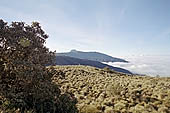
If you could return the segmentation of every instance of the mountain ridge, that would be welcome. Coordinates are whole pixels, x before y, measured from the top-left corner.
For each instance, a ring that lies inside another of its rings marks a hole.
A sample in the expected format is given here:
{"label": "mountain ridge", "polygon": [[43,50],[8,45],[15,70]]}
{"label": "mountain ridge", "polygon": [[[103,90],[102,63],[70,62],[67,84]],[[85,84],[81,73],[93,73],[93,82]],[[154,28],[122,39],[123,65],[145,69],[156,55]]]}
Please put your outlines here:
{"label": "mountain ridge", "polygon": [[59,65],[82,65],[91,66],[99,68],[103,68],[107,67],[115,71],[124,73],[128,74],[132,74],[131,72],[125,69],[111,66],[106,64],[101,63],[101,62],[84,59],[81,59],[73,57],[65,56],[56,56],[56,63],[54,64]]}
{"label": "mountain ridge", "polygon": [[113,57],[109,55],[103,53],[97,52],[88,52],[78,51],[74,49],[69,52],[57,53],[56,52],[56,56],[66,56],[73,57],[81,59],[85,59],[90,60],[102,62],[124,62],[128,63],[129,62],[125,60],[120,58]]}

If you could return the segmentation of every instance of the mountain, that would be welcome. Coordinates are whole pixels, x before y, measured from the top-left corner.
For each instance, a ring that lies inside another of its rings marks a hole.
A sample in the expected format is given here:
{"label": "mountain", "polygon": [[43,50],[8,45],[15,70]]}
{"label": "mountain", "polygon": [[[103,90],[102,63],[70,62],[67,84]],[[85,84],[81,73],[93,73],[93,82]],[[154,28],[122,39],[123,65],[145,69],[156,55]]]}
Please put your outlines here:
{"label": "mountain", "polygon": [[101,63],[101,62],[89,60],[76,58],[67,56],[56,56],[56,65],[84,65],[91,66],[99,68],[109,67],[111,69],[115,71],[124,73],[129,74],[133,74],[129,71],[121,68],[111,66],[106,64]]}
{"label": "mountain", "polygon": [[102,53],[96,52],[85,52],[74,50],[69,51],[71,52],[60,53],[56,53],[57,56],[68,56],[77,58],[81,59],[85,59],[90,60],[102,62],[129,62],[125,60],[120,58],[116,58]]}

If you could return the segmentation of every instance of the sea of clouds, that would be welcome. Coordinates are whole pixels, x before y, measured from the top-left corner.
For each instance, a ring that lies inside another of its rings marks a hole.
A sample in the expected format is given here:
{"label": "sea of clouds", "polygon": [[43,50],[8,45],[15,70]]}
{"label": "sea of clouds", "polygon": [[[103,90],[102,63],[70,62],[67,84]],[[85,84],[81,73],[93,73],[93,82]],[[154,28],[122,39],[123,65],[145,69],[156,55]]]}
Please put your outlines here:
{"label": "sea of clouds", "polygon": [[162,77],[170,77],[170,55],[161,55],[163,56],[154,55],[156,56],[152,55],[142,55],[138,56],[127,56],[122,58],[126,60],[130,62],[129,63],[115,62],[110,62],[105,64],[108,64],[112,66],[123,68],[128,70],[132,72],[133,73],[145,75],[156,76],[158,75]]}

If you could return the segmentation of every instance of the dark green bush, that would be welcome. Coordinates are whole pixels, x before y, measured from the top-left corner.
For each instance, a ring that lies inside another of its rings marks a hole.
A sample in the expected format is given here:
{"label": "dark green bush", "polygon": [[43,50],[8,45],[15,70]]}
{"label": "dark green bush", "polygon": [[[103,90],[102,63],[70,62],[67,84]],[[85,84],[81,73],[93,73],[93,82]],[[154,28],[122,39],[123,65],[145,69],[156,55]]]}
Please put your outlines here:
{"label": "dark green bush", "polygon": [[45,66],[52,63],[55,59],[55,53],[48,50],[44,45],[48,37],[42,29],[38,22],[33,22],[32,25],[28,25],[23,22],[14,22],[10,25],[0,19],[0,88],[0,95],[1,99],[0,106],[1,111],[12,113],[17,111],[22,113],[26,113],[26,111],[37,113],[64,113],[68,112],[73,109],[73,112],[78,112],[76,111],[75,102],[73,98],[66,96],[65,99],[69,99],[68,104],[64,105],[63,100],[63,95],[61,95],[59,88],[51,82],[51,78],[53,74],[52,71],[47,70]]}

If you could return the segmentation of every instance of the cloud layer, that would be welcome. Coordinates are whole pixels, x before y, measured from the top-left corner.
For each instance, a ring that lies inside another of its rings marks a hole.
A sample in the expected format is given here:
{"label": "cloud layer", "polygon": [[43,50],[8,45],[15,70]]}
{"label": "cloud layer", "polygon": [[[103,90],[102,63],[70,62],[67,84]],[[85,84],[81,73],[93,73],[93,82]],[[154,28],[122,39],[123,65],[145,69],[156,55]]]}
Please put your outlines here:
{"label": "cloud layer", "polygon": [[167,55],[161,56],[151,56],[147,55],[149,56],[134,56],[124,57],[126,58],[123,58],[127,60],[131,62],[129,63],[123,63],[119,62],[111,63],[113,62],[106,63],[113,66],[120,67],[126,69],[127,69],[132,72],[135,73],[140,74],[144,74],[152,76],[157,76],[155,75],[170,77],[170,68],[169,70],[170,64],[170,57],[169,55],[165,56]]}

